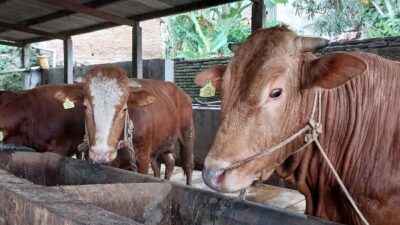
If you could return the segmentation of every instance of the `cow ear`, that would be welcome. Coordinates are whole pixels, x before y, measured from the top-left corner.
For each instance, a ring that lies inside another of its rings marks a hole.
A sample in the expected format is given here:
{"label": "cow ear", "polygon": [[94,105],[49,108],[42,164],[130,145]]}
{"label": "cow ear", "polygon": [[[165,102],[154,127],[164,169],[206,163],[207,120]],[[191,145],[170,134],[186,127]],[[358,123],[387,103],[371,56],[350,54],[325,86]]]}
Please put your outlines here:
{"label": "cow ear", "polygon": [[153,104],[156,98],[148,92],[144,90],[140,90],[138,91],[134,91],[130,93],[130,103],[134,105],[134,106],[141,107],[147,106]]}
{"label": "cow ear", "polygon": [[346,53],[331,53],[316,59],[309,61],[304,65],[301,77],[301,88],[305,89],[309,88],[313,86],[317,86],[322,88],[329,89],[335,88],[345,83],[355,77],[363,73],[367,68],[366,62],[362,59],[352,54]]}
{"label": "cow ear", "polygon": [[222,81],[222,77],[226,69],[226,66],[222,65],[217,65],[219,66],[212,67],[205,70],[204,70],[198,74],[196,76],[194,81],[197,86],[204,87],[209,79],[210,81],[211,79],[212,84],[216,89],[217,92],[219,92],[221,88]]}
{"label": "cow ear", "polygon": [[59,101],[65,103],[67,100],[73,103],[77,103],[83,100],[83,95],[82,91],[77,92],[72,90],[74,90],[75,89],[68,90],[70,89],[65,88],[58,91],[54,94],[54,98]]}

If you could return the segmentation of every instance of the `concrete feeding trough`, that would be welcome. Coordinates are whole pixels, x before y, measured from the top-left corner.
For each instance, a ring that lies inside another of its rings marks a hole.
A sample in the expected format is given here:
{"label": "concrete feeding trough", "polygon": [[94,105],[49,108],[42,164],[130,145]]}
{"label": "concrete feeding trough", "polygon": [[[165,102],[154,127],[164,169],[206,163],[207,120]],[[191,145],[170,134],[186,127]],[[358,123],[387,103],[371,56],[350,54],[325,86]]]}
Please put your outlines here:
{"label": "concrete feeding trough", "polygon": [[225,225],[234,224],[246,225],[293,224],[299,225],[304,224],[318,225],[335,223],[308,216],[258,204],[227,197],[219,194],[182,185],[152,177],[114,168],[84,162],[50,153],[25,153],[0,152],[0,224],[148,224],[171,224],[175,225],[198,224],[221,224]]}

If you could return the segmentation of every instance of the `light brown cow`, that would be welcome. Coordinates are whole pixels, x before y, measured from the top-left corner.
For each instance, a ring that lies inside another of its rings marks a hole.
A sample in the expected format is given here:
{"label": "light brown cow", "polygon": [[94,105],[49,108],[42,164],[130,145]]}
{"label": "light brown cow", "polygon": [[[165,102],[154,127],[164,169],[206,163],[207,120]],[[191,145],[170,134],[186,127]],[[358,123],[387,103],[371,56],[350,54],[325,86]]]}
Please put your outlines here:
{"label": "light brown cow", "polygon": [[193,166],[193,141],[194,135],[191,100],[189,96],[172,83],[152,80],[142,80],[130,81],[125,71],[115,67],[96,67],[87,72],[85,79],[84,92],[85,119],[89,141],[89,156],[91,160],[101,163],[109,163],[115,159],[123,136],[123,129],[126,128],[125,121],[128,112],[134,125],[133,134],[133,140],[138,168],[138,172],[147,174],[151,162],[156,176],[159,176],[159,163],[154,159],[162,157],[166,164],[166,180],[170,176],[174,167],[174,159],[170,157],[174,151],[177,141],[181,146],[181,156],[183,169],[187,177],[187,184],[191,184],[191,177]]}
{"label": "light brown cow", "polygon": [[234,57],[224,71],[221,67],[203,71],[196,78],[196,83],[203,86],[207,80],[212,80],[222,94],[222,121],[213,144],[206,158],[203,179],[213,189],[224,192],[238,191],[249,186],[255,178],[262,176],[267,177],[275,171],[280,176],[296,184],[298,189],[306,198],[306,213],[328,219],[349,224],[362,224],[316,147],[312,146],[292,155],[304,142],[304,134],[280,150],[231,170],[225,168],[279,143],[296,132],[308,123],[314,103],[317,88],[322,88],[322,119],[323,133],[319,135],[319,139],[327,154],[355,201],[370,223],[377,225],[391,225],[400,224],[400,64],[371,54],[358,52],[351,53],[343,52],[331,53],[318,58],[309,51],[325,43],[322,39],[302,38],[283,26],[256,31],[238,49]]}

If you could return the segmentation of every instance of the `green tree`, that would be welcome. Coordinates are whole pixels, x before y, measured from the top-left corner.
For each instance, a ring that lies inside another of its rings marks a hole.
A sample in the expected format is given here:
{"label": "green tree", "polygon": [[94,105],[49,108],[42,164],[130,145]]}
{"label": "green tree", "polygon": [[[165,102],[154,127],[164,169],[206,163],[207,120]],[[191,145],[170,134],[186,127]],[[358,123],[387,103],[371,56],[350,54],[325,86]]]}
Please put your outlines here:
{"label": "green tree", "polygon": [[[0,71],[6,71],[21,68],[21,51],[19,48],[0,45]],[[4,74],[0,75],[0,88],[7,90],[11,90],[16,91],[21,90],[22,85],[22,77],[20,73],[12,73],[10,74]]]}
{"label": "green tree", "polygon": [[314,20],[313,27],[315,32],[322,35],[334,36],[349,31],[358,31],[362,33],[364,37],[375,37],[399,35],[400,19],[400,0],[295,0],[293,3],[297,14],[301,15],[305,15],[310,19]]}

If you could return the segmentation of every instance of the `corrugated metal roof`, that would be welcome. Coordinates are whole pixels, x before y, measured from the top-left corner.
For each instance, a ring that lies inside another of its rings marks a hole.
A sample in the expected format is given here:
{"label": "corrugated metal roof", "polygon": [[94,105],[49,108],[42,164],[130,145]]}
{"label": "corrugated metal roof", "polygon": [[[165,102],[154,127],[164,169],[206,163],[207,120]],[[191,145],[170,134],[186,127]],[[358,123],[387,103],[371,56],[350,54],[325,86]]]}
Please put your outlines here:
{"label": "corrugated metal roof", "polygon": [[72,35],[89,32],[118,25],[117,23],[109,21],[110,19],[101,18],[90,15],[79,13],[79,9],[73,11],[62,8],[65,6],[55,4],[61,2],[77,4],[86,6],[96,10],[135,21],[139,21],[178,13],[207,7],[235,1],[236,0],[68,0],[54,0],[50,1],[40,0],[0,0],[0,40],[14,41],[16,45],[38,41],[53,39],[60,36],[65,37]]}

